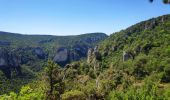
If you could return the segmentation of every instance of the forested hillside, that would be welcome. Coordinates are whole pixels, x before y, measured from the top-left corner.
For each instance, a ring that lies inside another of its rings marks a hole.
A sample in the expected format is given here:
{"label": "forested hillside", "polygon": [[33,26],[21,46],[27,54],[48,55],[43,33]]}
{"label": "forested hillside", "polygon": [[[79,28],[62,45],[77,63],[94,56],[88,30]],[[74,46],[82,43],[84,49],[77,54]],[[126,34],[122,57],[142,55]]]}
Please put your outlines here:
{"label": "forested hillside", "polygon": [[58,65],[54,61],[50,60],[46,63],[44,71],[41,72],[39,78],[35,81],[22,87],[22,89],[17,93],[11,92],[10,94],[2,95],[0,99],[22,100],[24,99],[43,100],[169,100],[170,98],[170,14],[162,16],[138,23],[126,29],[119,32],[114,33],[102,42],[94,47],[88,49],[87,58],[68,64],[63,68]]}
{"label": "forested hillside", "polygon": [[39,35],[25,35],[13,33],[5,32],[0,32],[0,91],[1,89],[0,94],[7,93],[10,91],[19,91],[20,87],[34,80],[40,75],[37,74],[43,70],[48,59],[51,59],[62,67],[71,62],[86,58],[88,49],[89,48],[93,47],[98,43],[107,38],[107,35],[103,33],[91,33],[73,36],[61,36]]}

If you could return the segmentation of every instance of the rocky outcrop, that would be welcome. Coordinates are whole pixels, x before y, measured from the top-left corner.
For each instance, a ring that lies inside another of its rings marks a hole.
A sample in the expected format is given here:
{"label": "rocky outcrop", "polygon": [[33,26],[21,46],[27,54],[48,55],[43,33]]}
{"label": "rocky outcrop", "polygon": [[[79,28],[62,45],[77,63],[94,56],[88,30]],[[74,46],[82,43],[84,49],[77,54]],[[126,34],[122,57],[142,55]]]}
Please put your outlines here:
{"label": "rocky outcrop", "polygon": [[7,51],[9,50],[4,49],[0,49],[0,70],[4,73],[7,78],[11,78],[11,74],[12,70],[16,70],[17,74],[17,75],[21,75],[21,73],[20,60],[18,56],[13,53],[9,52]]}
{"label": "rocky outcrop", "polygon": [[4,73],[7,78],[10,78],[11,71],[8,60],[9,56],[7,50],[3,49],[0,49],[0,70]]}
{"label": "rocky outcrop", "polygon": [[72,48],[68,50],[71,51],[69,53],[69,57],[70,61],[77,61],[81,59],[82,57],[86,57],[88,50],[88,46],[86,45],[81,45],[77,44],[75,45],[72,47],[70,47]]}
{"label": "rocky outcrop", "polygon": [[69,50],[67,48],[61,47],[62,48],[58,48],[56,51],[56,52],[55,56],[53,60],[61,66],[65,66],[65,63],[66,65],[69,61]]}
{"label": "rocky outcrop", "polygon": [[[88,46],[86,45],[81,45],[77,44],[73,46],[73,52],[74,52],[81,56],[82,57],[86,57],[88,49]],[[74,59],[73,58],[73,60],[74,60]]]}
{"label": "rocky outcrop", "polygon": [[87,56],[88,48],[90,48],[86,45],[82,45],[84,44],[80,45],[77,44],[75,45],[70,48],[63,47],[59,47],[56,51],[54,58],[53,58],[55,62],[59,64],[59,65],[63,67],[67,64],[73,61],[77,61],[81,59],[82,58]]}
{"label": "rocky outcrop", "polygon": [[91,64],[90,63],[92,62],[93,58],[93,49],[91,48],[89,48],[87,56],[87,63]]}
{"label": "rocky outcrop", "polygon": [[22,74],[20,64],[21,64],[21,60],[20,56],[19,56],[14,53],[10,53],[10,54],[9,58],[10,56],[9,60],[10,58],[9,64],[11,68],[11,69],[16,70],[17,74],[17,75],[21,75]]}
{"label": "rocky outcrop", "polygon": [[94,49],[90,48],[89,47],[87,58],[87,63],[92,63],[94,59],[95,60],[102,60],[102,57],[98,50],[98,46],[94,46],[96,47]]}
{"label": "rocky outcrop", "polygon": [[94,56],[96,60],[101,60],[102,59],[101,55],[98,50],[98,46],[95,46],[93,53]]}
{"label": "rocky outcrop", "polygon": [[123,61],[126,61],[130,59],[134,59],[134,55],[130,52],[123,51]]}
{"label": "rocky outcrop", "polygon": [[87,63],[93,66],[94,68],[93,67],[94,71],[98,70],[100,66],[99,61],[103,60],[102,59],[102,57],[99,51],[98,52],[98,47],[97,45],[94,49],[90,48],[88,51],[87,59]]}
{"label": "rocky outcrop", "polygon": [[124,51],[123,52],[123,61],[127,61],[131,56],[130,54]]}
{"label": "rocky outcrop", "polygon": [[33,50],[33,54],[34,54],[40,59],[45,59],[46,58],[46,54],[43,50],[42,48],[38,47]]}
{"label": "rocky outcrop", "polygon": [[112,46],[112,50],[113,52],[117,50],[117,46]]}

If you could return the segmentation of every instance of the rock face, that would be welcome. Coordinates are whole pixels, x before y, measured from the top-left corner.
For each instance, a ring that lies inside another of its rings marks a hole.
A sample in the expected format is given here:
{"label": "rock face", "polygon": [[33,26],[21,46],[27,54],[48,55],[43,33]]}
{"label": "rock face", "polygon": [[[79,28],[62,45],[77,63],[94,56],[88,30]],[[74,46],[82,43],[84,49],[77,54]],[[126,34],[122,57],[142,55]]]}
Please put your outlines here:
{"label": "rock face", "polygon": [[69,50],[66,48],[62,47],[58,49],[57,50],[56,54],[53,60],[61,66],[65,66],[65,63],[66,65],[69,61]]}
{"label": "rock face", "polygon": [[130,59],[131,57],[132,59],[132,57],[131,53],[124,51],[123,52],[123,61],[126,61]]}
{"label": "rock face", "polygon": [[102,59],[102,57],[98,50],[98,46],[97,45],[94,49],[90,48],[88,51],[87,59],[87,63],[93,66],[94,71],[98,70],[100,66],[99,61],[103,60]]}
{"label": "rock face", "polygon": [[34,54],[40,59],[45,59],[46,55],[42,48],[38,47],[33,50],[33,54]]}
{"label": "rock face", "polygon": [[11,72],[12,70],[16,70],[17,74],[17,75],[21,75],[21,73],[20,60],[18,56],[14,54],[9,52],[5,49],[0,49],[0,70],[4,73],[7,78],[11,78]]}
{"label": "rock face", "polygon": [[17,71],[17,75],[21,75],[22,74],[20,65],[21,63],[21,58],[17,55],[15,53],[11,53],[9,57],[10,57],[9,60],[10,58],[9,64],[12,70],[13,69]]}
{"label": "rock face", "polygon": [[94,49],[90,48],[89,48],[87,56],[87,63],[91,63],[95,60],[101,60],[102,58],[102,57],[98,50],[98,46],[94,46],[96,47]]}
{"label": "rock face", "polygon": [[55,55],[53,59],[56,63],[63,67],[67,64],[73,61],[77,61],[81,59],[82,57],[86,57],[87,56],[88,48],[90,48],[86,45],[79,45],[77,44],[75,45],[70,48],[63,47],[59,47],[56,51]]}
{"label": "rock face", "polygon": [[7,78],[10,78],[11,71],[8,60],[9,56],[7,51],[4,49],[0,49],[0,68]]}
{"label": "rock face", "polygon": [[[88,46],[84,45],[79,45],[77,44],[73,46],[73,48],[75,52],[83,57],[86,57],[88,49]],[[73,58],[73,60],[74,60],[74,59]]]}
{"label": "rock face", "polygon": [[92,62],[93,56],[93,49],[91,47],[88,51],[87,58],[87,63],[91,64],[90,63]]}
{"label": "rock face", "polygon": [[94,56],[96,60],[101,60],[102,56],[101,58],[101,55],[98,50],[98,46],[95,46],[93,53]]}

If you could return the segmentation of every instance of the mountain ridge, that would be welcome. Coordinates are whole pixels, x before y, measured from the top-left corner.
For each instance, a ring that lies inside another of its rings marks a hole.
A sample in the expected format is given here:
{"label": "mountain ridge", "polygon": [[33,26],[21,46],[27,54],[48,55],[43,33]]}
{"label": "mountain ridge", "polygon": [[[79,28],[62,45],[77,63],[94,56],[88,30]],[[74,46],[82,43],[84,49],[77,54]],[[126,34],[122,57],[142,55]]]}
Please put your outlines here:
{"label": "mountain ridge", "polygon": [[[83,38],[76,38],[76,41],[71,41],[71,44],[68,44],[68,41],[61,41],[62,45],[59,46],[59,48],[48,48],[52,55],[48,55],[48,57],[54,58],[53,61],[50,61],[45,65],[47,69],[45,70],[43,75],[39,76],[39,80],[34,82],[42,83],[37,85],[34,83],[28,84],[27,87],[31,88],[33,93],[37,93],[36,96],[45,97],[49,94],[42,94],[48,92],[49,88],[46,90],[41,90],[42,88],[46,88],[47,85],[50,86],[50,82],[54,82],[53,88],[52,92],[57,92],[59,96],[57,97],[67,100],[75,99],[82,100],[88,99],[89,100],[102,100],[106,99],[111,100],[119,100],[130,99],[134,100],[142,98],[143,99],[153,99],[155,100],[164,98],[168,100],[170,91],[170,44],[170,15],[164,15],[159,17],[150,19],[136,24],[131,26],[124,30],[114,33],[108,37],[98,42],[94,43],[94,41],[102,39],[100,38],[88,38],[88,36],[83,36]],[[28,52],[32,53],[32,48],[35,54],[38,54],[41,59],[43,52],[41,48],[27,47],[25,48],[21,48],[21,54],[28,53],[25,57],[30,56]],[[59,66],[55,65],[56,62],[61,65],[69,60],[71,55],[73,54],[72,58],[77,58],[77,54],[75,52],[82,55],[87,55],[87,60],[86,58],[77,60],[69,63],[64,67],[60,68]],[[45,47],[50,47],[54,41],[53,39],[49,38],[39,42]],[[34,66],[30,59],[23,59],[26,61],[28,60],[27,66]],[[47,61],[43,60],[42,61],[33,57],[37,63],[38,61],[40,64]],[[16,95],[20,96],[23,93],[21,88],[21,92]],[[48,76],[49,72],[54,77]],[[57,96],[52,94],[51,93],[52,98]],[[49,69],[54,67],[58,67],[55,69]],[[50,77],[53,81],[49,81]],[[88,45],[92,43],[95,45]],[[61,60],[60,63],[56,61]],[[31,68],[33,71],[36,70]],[[20,49],[16,51],[20,51]],[[86,53],[82,51],[86,51]],[[48,79],[46,80],[46,76]],[[40,91],[36,91],[40,89]]]}

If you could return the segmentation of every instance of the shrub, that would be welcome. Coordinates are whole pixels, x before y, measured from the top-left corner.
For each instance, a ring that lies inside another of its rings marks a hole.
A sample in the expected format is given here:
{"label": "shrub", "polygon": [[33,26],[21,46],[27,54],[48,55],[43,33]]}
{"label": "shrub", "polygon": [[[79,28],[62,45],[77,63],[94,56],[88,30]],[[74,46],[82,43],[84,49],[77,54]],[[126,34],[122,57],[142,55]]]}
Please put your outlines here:
{"label": "shrub", "polygon": [[72,90],[67,92],[66,91],[63,95],[62,93],[62,100],[86,100],[86,96],[83,92],[76,90]]}

